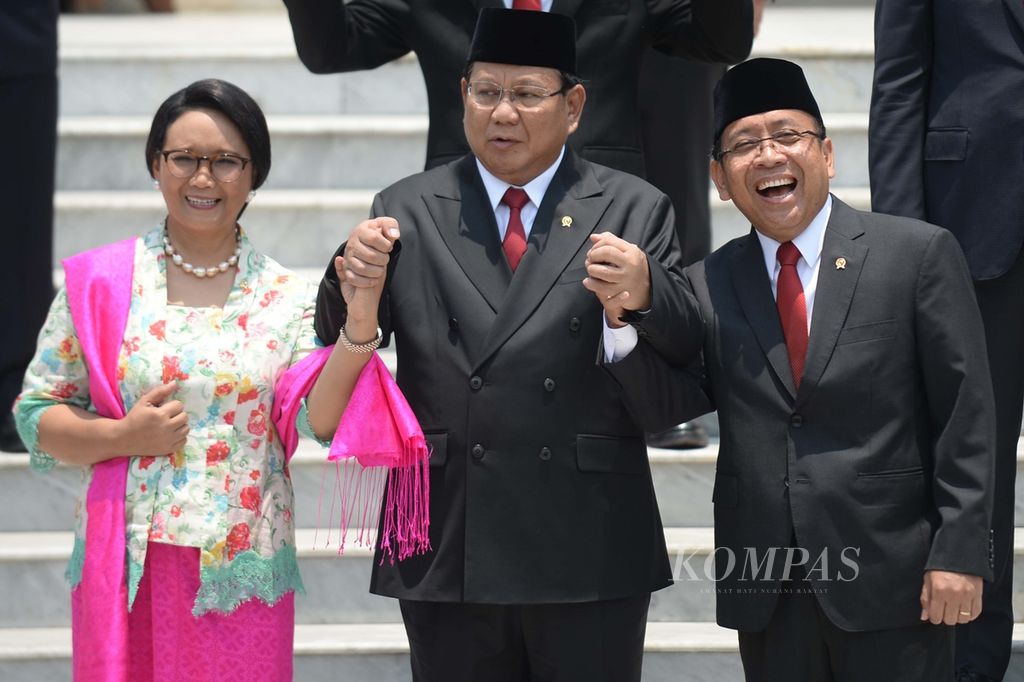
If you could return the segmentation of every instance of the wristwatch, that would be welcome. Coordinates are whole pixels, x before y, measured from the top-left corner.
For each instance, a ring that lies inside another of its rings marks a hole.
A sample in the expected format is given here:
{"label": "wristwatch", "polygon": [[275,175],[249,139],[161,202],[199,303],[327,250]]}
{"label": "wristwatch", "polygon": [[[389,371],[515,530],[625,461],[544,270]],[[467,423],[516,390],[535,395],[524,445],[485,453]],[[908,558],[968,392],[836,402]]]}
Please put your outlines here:
{"label": "wristwatch", "polygon": [[381,328],[377,326],[375,338],[365,343],[361,343],[357,344],[350,341],[343,326],[339,329],[339,340],[348,351],[354,353],[368,353],[372,352],[378,348],[382,340],[383,336]]}

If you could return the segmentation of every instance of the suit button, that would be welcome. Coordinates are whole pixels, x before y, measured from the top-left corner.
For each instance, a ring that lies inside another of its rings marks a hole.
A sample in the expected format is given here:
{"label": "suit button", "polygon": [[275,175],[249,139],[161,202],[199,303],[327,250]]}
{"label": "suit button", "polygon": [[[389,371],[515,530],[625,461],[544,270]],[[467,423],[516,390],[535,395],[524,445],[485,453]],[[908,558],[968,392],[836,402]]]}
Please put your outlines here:
{"label": "suit button", "polygon": [[471,453],[474,459],[478,460],[483,458],[485,451],[484,447],[480,444],[475,444],[472,448]]}
{"label": "suit button", "polygon": [[790,480],[788,476],[784,478],[784,484],[786,488],[789,488],[790,486]]}
{"label": "suit button", "polygon": [[552,455],[551,450],[547,447],[542,447],[539,453],[539,458],[544,461],[550,460]]}
{"label": "suit button", "polygon": [[454,332],[457,332],[459,329],[459,324],[457,319],[453,317],[449,317],[448,322],[449,329]]}
{"label": "suit button", "polygon": [[798,428],[802,427],[803,423],[803,419],[802,415],[798,414],[793,414],[790,419],[790,423],[794,428]]}
{"label": "suit button", "polygon": [[556,387],[556,382],[550,378],[546,378],[543,383],[544,389],[548,392],[553,392]]}
{"label": "suit button", "polygon": [[483,385],[483,381],[481,377],[477,376],[473,376],[470,380],[469,384],[472,390],[477,391],[481,389]]}
{"label": "suit button", "polygon": [[577,317],[572,317],[570,321],[569,326],[570,331],[575,332],[579,331],[582,325],[580,319]]}

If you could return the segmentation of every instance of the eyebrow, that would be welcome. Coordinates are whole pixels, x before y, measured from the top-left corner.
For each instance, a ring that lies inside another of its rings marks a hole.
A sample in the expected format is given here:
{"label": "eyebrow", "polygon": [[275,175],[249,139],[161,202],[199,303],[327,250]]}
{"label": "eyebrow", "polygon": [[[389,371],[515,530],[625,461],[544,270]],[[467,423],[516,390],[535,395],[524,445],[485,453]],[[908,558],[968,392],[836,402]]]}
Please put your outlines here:
{"label": "eyebrow", "polygon": [[[798,128],[801,126],[795,120],[788,117],[774,122],[769,128],[775,127],[782,128]],[[744,136],[750,136],[754,135],[751,127],[746,127],[733,132],[731,136],[733,138]]]}

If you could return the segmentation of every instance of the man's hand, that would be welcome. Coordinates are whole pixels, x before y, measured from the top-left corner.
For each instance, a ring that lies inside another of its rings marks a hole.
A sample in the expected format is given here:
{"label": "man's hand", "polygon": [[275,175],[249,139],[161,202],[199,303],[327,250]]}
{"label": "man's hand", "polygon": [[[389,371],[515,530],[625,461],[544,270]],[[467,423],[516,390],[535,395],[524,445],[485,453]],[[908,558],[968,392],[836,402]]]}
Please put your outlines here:
{"label": "man's hand", "polygon": [[156,387],[142,396],[122,420],[116,422],[119,429],[119,450],[125,454],[133,456],[155,456],[172,454],[184,446],[189,432],[188,417],[180,401],[170,399],[177,388],[177,383],[171,382]]}
{"label": "man's hand", "polygon": [[937,570],[925,571],[920,600],[922,608],[921,620],[937,624],[953,625],[967,623],[977,618],[982,613],[982,597],[983,585],[981,577],[968,574]]}
{"label": "man's hand", "polygon": [[650,274],[646,254],[636,246],[610,233],[606,232],[590,236],[592,246],[586,257],[587,278],[583,280],[584,287],[593,292],[604,307],[609,326],[616,329],[625,325],[618,318],[629,310],[647,310],[651,304],[651,293]]}
{"label": "man's hand", "polygon": [[378,303],[386,280],[387,268],[394,245],[400,236],[398,221],[390,217],[381,217],[364,221],[353,230],[345,248],[345,255],[336,257],[334,265],[339,279],[341,293],[346,303],[350,317],[376,320]]}

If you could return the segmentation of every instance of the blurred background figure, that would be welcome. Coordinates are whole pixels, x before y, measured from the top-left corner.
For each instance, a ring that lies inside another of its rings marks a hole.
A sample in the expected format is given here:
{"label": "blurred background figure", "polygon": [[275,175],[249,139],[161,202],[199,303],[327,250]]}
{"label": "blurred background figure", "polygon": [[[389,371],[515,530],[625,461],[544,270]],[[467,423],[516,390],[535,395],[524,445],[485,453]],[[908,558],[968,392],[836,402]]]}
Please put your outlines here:
{"label": "blurred background figure", "polygon": [[10,161],[0,167],[0,203],[7,207],[6,216],[0,224],[6,263],[0,270],[0,315],[5,327],[0,342],[0,450],[24,452],[24,447],[17,435],[10,409],[20,390],[22,377],[35,349],[35,341],[53,295],[52,280],[53,204],[57,114],[57,32],[58,0],[4,0],[0,5],[0,129],[3,133],[5,157]]}

